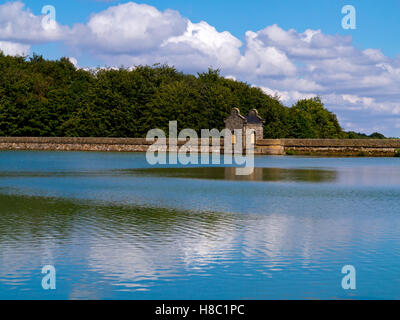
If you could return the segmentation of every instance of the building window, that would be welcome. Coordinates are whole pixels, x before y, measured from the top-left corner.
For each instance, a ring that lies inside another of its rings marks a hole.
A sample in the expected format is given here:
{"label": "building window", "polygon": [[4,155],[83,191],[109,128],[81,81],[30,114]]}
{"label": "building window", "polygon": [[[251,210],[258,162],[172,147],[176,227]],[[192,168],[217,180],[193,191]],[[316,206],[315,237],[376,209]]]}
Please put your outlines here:
{"label": "building window", "polygon": [[232,133],[232,144],[236,144],[236,137],[234,133]]}
{"label": "building window", "polygon": [[252,132],[251,135],[251,141],[250,139],[251,143],[251,144],[255,144],[256,138],[255,132]]}

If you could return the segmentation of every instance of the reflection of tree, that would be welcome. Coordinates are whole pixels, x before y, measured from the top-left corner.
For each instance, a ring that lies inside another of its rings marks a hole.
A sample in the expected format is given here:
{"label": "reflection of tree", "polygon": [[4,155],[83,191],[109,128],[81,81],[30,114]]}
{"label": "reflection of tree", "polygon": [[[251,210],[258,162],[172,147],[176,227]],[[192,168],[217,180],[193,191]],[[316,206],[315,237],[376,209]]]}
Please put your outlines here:
{"label": "reflection of tree", "polygon": [[0,194],[1,211],[0,228],[0,243],[15,240],[21,238],[25,241],[34,241],[38,239],[44,239],[56,235],[60,239],[69,237],[72,231],[74,223],[74,217],[79,207],[71,201],[58,199],[22,196],[23,195],[8,195]]}
{"label": "reflection of tree", "polygon": [[337,180],[337,172],[333,170],[313,169],[296,169],[274,168],[254,168],[253,174],[246,176],[240,175],[236,175],[234,167],[198,167],[196,168],[157,168],[133,170],[133,172],[144,174],[166,177],[199,179],[224,180],[253,181],[291,181],[314,182],[331,182]]}
{"label": "reflection of tree", "polygon": [[64,199],[0,194],[1,211],[0,230],[0,243],[21,237],[33,240],[55,235],[60,239],[69,237],[75,232],[77,227],[83,227],[87,224],[88,232],[95,222],[98,228],[111,228],[108,223],[112,223],[113,232],[124,234],[128,231],[152,234],[162,233],[173,236],[177,229],[184,227],[193,231],[205,232],[211,235],[219,232],[221,222],[225,227],[235,222],[231,214],[202,213],[182,211],[170,209],[129,206],[100,205],[93,201],[80,201]]}
{"label": "reflection of tree", "polygon": [[[74,295],[82,297],[84,288],[101,296],[103,282],[90,284],[89,288],[83,287],[80,272],[96,272],[101,280],[107,279],[113,285],[120,285],[125,290],[133,291],[147,289],[160,279],[173,280],[198,273],[215,276],[210,269],[219,265],[223,267],[233,264],[250,268],[249,272],[268,274],[277,271],[297,271],[300,265],[304,267],[331,266],[326,263],[342,254],[351,255],[354,243],[377,239],[377,249],[382,241],[397,239],[388,230],[398,231],[396,220],[380,219],[359,219],[358,215],[344,214],[330,206],[309,212],[302,210],[295,212],[281,210],[275,213],[270,209],[263,214],[241,214],[196,212],[129,206],[101,205],[95,202],[57,199],[0,194],[1,211],[0,230],[0,282],[7,284],[30,282],[41,266],[49,262],[66,266],[65,270],[72,279]],[[228,276],[243,278],[241,274],[232,273]],[[264,197],[263,202],[267,204],[269,199]],[[87,275],[91,282],[93,275]],[[313,197],[312,206],[316,205]],[[301,205],[301,200],[295,205]]]}
{"label": "reflection of tree", "polygon": [[0,194],[0,202],[2,206],[2,218],[0,222],[0,259],[2,263],[0,270],[0,279],[9,284],[20,276],[19,270],[32,268],[33,260],[38,259],[37,264],[41,263],[44,254],[55,264],[60,260],[68,264],[70,259],[88,266],[90,270],[102,273],[106,276],[115,275],[130,283],[141,280],[154,280],[160,277],[169,277],[174,275],[179,268],[197,268],[227,259],[232,250],[233,240],[236,236],[238,222],[233,214],[201,213],[144,207],[101,205],[89,201],[75,202],[68,200]]}

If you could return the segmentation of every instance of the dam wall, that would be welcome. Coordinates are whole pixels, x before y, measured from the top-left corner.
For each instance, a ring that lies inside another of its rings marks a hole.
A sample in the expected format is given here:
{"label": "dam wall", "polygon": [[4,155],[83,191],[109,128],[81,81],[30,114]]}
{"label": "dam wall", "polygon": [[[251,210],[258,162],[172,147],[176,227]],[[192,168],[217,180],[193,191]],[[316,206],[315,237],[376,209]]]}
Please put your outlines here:
{"label": "dam wall", "polygon": [[[400,148],[400,139],[261,139],[256,141],[254,153],[258,155],[282,155],[286,154],[297,155],[349,156],[394,156]],[[154,142],[148,141],[144,138],[114,138],[70,137],[0,137],[0,150],[36,150],[59,151],[93,151],[126,152],[146,152]],[[194,151],[210,151],[214,150],[223,152],[224,141],[221,138],[219,146],[212,146],[211,140],[204,140],[199,139],[199,144],[188,147]],[[168,138],[164,141],[166,146],[165,151],[178,151],[187,141],[178,141],[174,140],[175,143],[170,146],[168,144]]]}
{"label": "dam wall", "polygon": [[400,148],[400,139],[282,139],[281,144],[285,154],[312,155],[320,155],[333,156],[337,155],[352,156],[394,156]]}

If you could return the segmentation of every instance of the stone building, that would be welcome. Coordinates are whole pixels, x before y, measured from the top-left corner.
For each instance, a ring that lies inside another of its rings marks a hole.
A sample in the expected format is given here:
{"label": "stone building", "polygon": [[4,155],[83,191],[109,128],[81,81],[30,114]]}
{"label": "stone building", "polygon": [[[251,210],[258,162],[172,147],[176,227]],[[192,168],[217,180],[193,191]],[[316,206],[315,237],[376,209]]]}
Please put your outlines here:
{"label": "stone building", "polygon": [[[240,110],[237,108],[233,108],[230,115],[224,120],[226,129],[232,130],[232,135],[234,129],[238,129],[242,130],[242,137],[245,138],[246,136],[246,130],[250,129],[254,129],[254,133],[251,137],[251,142],[255,143],[257,139],[263,139],[263,125],[265,121],[259,116],[257,110],[255,109],[250,110],[248,116],[244,116],[240,114]],[[233,143],[236,143],[235,137],[233,135]]]}

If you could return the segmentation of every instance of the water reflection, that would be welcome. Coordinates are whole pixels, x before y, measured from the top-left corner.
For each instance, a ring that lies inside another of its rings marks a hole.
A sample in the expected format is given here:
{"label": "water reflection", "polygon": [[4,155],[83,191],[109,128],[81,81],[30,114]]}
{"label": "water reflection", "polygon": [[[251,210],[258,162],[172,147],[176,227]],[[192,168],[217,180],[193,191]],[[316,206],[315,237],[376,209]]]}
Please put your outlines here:
{"label": "water reflection", "polygon": [[[256,157],[257,168],[252,176],[236,176],[233,168],[148,168],[144,155],[100,153],[36,153],[0,152],[0,298],[55,298],[188,299],[345,298],[354,297],[340,288],[341,268],[344,264],[355,264],[362,282],[355,293],[357,298],[400,298],[400,173],[398,159],[336,159],[276,157]],[[50,293],[41,289],[41,267],[52,263],[57,269],[57,291]]]}
{"label": "water reflection", "polygon": [[[110,206],[99,205],[94,202],[8,195],[0,195],[1,210],[0,231],[0,281],[9,290],[29,289],[24,297],[36,298],[44,295],[37,286],[32,286],[32,280],[44,264],[55,264],[58,269],[58,293],[60,297],[77,298],[103,298],[114,292],[130,293],[130,297],[139,297],[145,293],[154,294],[160,287],[164,293],[175,294],[174,298],[183,297],[168,290],[172,283],[183,289],[190,287],[188,279],[202,278],[202,286],[213,288],[217,284],[220,271],[228,277],[225,288],[214,288],[223,297],[236,297],[242,293],[230,290],[232,282],[241,287],[267,281],[269,287],[258,286],[246,289],[246,293],[258,297],[281,297],[289,292],[299,290],[305,297],[299,282],[305,285],[315,281],[316,288],[308,290],[314,294],[320,290],[318,283],[331,280],[334,285],[336,269],[349,257],[372,270],[377,266],[376,259],[390,256],[392,263],[386,270],[390,274],[399,269],[400,250],[388,252],[381,243],[399,244],[399,219],[391,221],[370,217],[364,222],[353,216],[318,216],[269,213],[262,215],[204,212],[195,212],[131,206]],[[275,281],[282,275],[288,275],[297,281],[295,288],[284,281]],[[194,297],[201,297],[201,293],[193,290]],[[371,242],[372,237],[380,241]],[[379,254],[370,254],[378,250]]]}
{"label": "water reflection", "polygon": [[225,180],[240,181],[290,181],[294,182],[298,181],[305,182],[330,182],[335,181],[337,177],[337,173],[335,170],[313,169],[297,169],[275,168],[254,168],[253,174],[247,175],[236,175],[234,167],[198,167],[196,168],[157,168],[143,169],[125,170],[128,172],[152,176],[195,179]]}
{"label": "water reflection", "polygon": [[[180,212],[172,210],[132,207],[100,206],[90,203],[35,197],[0,195],[0,202],[2,206],[0,225],[0,281],[10,286],[16,283],[16,279],[25,285],[42,264],[58,264],[63,261],[71,266],[69,277],[75,277],[73,269],[78,266],[100,274],[107,279],[112,279],[114,285],[137,290],[148,289],[151,282],[161,278],[168,278],[182,276],[180,269],[207,272],[207,266],[220,260],[228,259],[237,233],[237,223],[234,216],[227,214]],[[21,278],[21,272],[27,276]]]}

